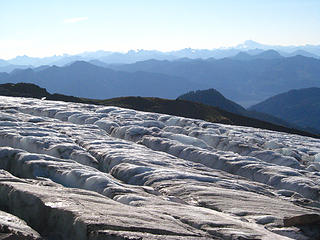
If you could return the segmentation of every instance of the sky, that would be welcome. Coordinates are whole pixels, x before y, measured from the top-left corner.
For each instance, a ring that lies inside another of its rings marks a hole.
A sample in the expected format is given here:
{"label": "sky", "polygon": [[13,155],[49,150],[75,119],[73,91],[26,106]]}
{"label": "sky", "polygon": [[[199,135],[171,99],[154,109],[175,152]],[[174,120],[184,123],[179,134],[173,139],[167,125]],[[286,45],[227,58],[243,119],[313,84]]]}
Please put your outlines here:
{"label": "sky", "polygon": [[234,46],[248,40],[253,40],[264,44],[277,45],[303,45],[307,44],[320,45],[320,0],[160,0],[66,0],[0,0],[0,59],[9,59],[19,55],[26,55],[34,57],[41,57],[54,55],[69,54],[100,50],[125,52],[131,49],[139,49],[167,51],[186,48],[209,49]]}

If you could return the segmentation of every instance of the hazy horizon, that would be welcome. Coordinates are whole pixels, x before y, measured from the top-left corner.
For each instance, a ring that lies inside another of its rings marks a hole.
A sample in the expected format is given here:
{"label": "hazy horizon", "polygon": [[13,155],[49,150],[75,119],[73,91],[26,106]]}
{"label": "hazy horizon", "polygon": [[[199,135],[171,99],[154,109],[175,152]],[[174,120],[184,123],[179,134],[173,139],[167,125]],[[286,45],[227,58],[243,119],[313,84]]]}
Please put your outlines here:
{"label": "hazy horizon", "polygon": [[165,0],[160,2],[143,0],[135,1],[124,0],[111,2],[95,0],[89,2],[85,1],[42,1],[36,0],[24,1],[15,0],[0,2],[0,25],[1,29],[0,50],[0,59],[11,59],[17,56],[27,55],[33,57],[42,57],[65,54],[76,54],[101,50],[117,52],[125,52],[132,49],[137,49],[169,51],[187,48],[200,49],[212,49],[235,46],[240,43],[250,39],[268,45],[318,45],[320,41],[320,33],[319,29],[320,17],[318,10],[320,6],[320,2],[316,0],[284,0],[280,1],[270,0],[255,1],[251,0],[230,1],[232,0],[218,1],[213,0],[187,1],[178,0],[174,1]]}
{"label": "hazy horizon", "polygon": [[[17,55],[9,58],[1,58],[0,56],[0,59],[6,60],[10,60],[14,59],[18,57],[24,57],[24,56],[36,58],[43,58],[55,56],[62,56],[67,55],[65,56],[79,55],[87,53],[101,52],[120,53],[121,53],[125,54],[130,52],[131,51],[139,52],[140,51],[156,51],[164,53],[170,53],[168,52],[178,51],[186,49],[201,50],[218,50],[233,49],[237,49],[237,47],[243,44],[248,41],[250,41],[258,43],[258,42],[251,40],[247,40],[245,41],[240,43],[233,46],[221,46],[209,49],[203,48],[193,48],[189,47],[177,49],[168,50],[150,49],[130,49],[121,51],[114,51],[107,49],[98,49],[90,51],[85,50],[75,53],[67,53],[67,52],[59,54],[47,55],[43,55],[39,56],[35,55],[29,55],[25,54],[21,55]],[[273,47],[271,46],[284,47],[295,47],[314,46],[320,46],[320,41],[319,44],[315,44],[291,45],[269,45],[262,43],[259,42],[259,44],[268,46]]]}

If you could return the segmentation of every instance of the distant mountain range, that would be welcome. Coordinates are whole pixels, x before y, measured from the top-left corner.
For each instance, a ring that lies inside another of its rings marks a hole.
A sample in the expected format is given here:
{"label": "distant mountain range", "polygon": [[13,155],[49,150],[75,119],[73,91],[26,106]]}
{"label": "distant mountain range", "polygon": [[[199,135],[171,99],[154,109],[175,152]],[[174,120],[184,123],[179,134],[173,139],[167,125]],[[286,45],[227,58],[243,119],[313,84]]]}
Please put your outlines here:
{"label": "distant mountain range", "polygon": [[171,61],[165,60],[150,60],[137,62],[133,64],[106,64],[97,60],[90,62],[78,61],[61,67],[53,66],[42,66],[34,69],[16,70],[10,73],[0,73],[0,83],[10,83],[24,82],[33,83],[46,88],[51,92],[59,92],[63,94],[102,99],[125,96],[152,96],[173,99],[182,94],[193,90],[215,88],[229,99],[247,107],[262,101],[277,94],[293,89],[313,87],[320,87],[320,59],[300,56],[288,57],[281,57],[276,52],[269,50],[239,61],[239,55],[233,58],[215,59],[193,59],[185,58]]}
{"label": "distant mountain range", "polygon": [[240,52],[231,59],[240,60],[245,60],[262,59],[272,59],[283,58],[283,56],[276,51],[274,50],[267,50],[260,53],[258,53],[254,55],[252,55],[246,52]]}
{"label": "distant mountain range", "polygon": [[249,110],[253,110],[269,114],[280,118],[293,123],[299,126],[304,127],[311,127],[320,130],[320,88],[308,88],[304,89],[292,90],[272,97],[249,108]]}
{"label": "distant mountain range", "polygon": [[273,45],[269,45],[263,44],[250,40],[246,40],[245,42],[238,45],[233,48],[238,49],[241,51],[246,50],[250,51],[251,50],[257,49],[264,50],[268,50],[272,49],[278,51],[282,55],[286,57],[289,56],[294,56],[291,54],[295,54],[297,53],[299,54],[299,51],[303,51],[301,52],[300,53],[303,53],[307,52],[317,56],[320,56],[320,45],[310,45],[310,44],[299,46],[291,46]]}
{"label": "distant mountain range", "polygon": [[87,61],[98,60],[107,64],[132,63],[139,61],[143,61],[151,59],[162,60],[174,60],[182,58],[186,58],[195,59],[199,58],[203,59],[212,58],[219,59],[234,56],[241,52],[244,52],[250,55],[255,55],[267,50],[271,50],[272,49],[278,52],[281,56],[288,57],[299,55],[309,57],[320,58],[320,45],[288,46],[266,45],[249,40],[248,40],[243,43],[233,47],[213,49],[197,49],[187,48],[179,50],[164,52],[153,50],[131,50],[125,53],[107,51],[85,52],[80,54],[72,55],[65,54],[63,55],[40,58],[24,56],[18,56],[15,58],[8,60],[0,60],[0,72],[4,71],[8,72],[15,67],[9,65],[17,65],[21,68],[28,68],[24,66],[30,66],[37,67],[43,65],[54,65],[61,66],[76,61]]}
{"label": "distant mountain range", "polygon": [[181,77],[199,85],[196,89],[202,89],[215,88],[225,96],[230,99],[246,107],[250,106],[266,99],[274,95],[293,89],[312,87],[320,87],[320,60],[313,58],[301,56],[287,57],[281,57],[273,51],[267,51],[252,59],[247,58],[244,60],[240,60],[232,58],[217,59],[191,59],[171,61],[150,60],[138,62],[133,64],[111,65],[108,67],[118,70],[130,72],[144,71],[145,72],[155,72],[173,76]]}
{"label": "distant mountain range", "polygon": [[70,102],[74,102],[94,104],[110,106],[115,106],[133,109],[143,111],[154,112],[205,120],[211,122],[222,123],[234,125],[253,127],[265,129],[296,134],[318,138],[320,138],[320,135],[314,134],[308,132],[290,128],[251,118],[228,112],[219,108],[206,105],[199,103],[177,99],[178,100],[173,100],[150,97],[125,97],[102,100],[91,99],[68,96],[60,94],[50,94],[45,89],[33,84],[22,83],[14,84],[10,83],[8,84],[0,84],[0,95],[9,96],[44,98],[47,100],[56,100]]}
{"label": "distant mountain range", "polygon": [[170,98],[174,98],[184,92],[197,88],[199,85],[191,82],[183,78],[175,76],[171,76],[164,74],[139,71],[134,73],[119,71],[97,66],[83,61],[79,61],[63,67],[51,66],[53,67],[45,66],[35,69],[16,70],[9,74],[5,73],[0,74],[0,83],[16,83],[20,82],[33,83],[48,89],[51,92],[58,92],[64,94],[83,97],[103,99],[124,96],[149,96]]}

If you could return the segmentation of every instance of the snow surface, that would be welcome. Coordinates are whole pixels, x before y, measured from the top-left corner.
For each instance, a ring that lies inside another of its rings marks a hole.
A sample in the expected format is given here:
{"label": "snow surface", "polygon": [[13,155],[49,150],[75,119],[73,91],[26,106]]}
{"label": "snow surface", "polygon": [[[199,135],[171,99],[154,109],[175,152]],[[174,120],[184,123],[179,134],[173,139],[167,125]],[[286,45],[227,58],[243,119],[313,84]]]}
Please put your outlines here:
{"label": "snow surface", "polygon": [[[225,214],[224,218],[230,217],[236,226],[244,225],[263,236],[276,232],[276,236],[293,238],[308,239],[303,233],[298,233],[294,228],[286,229],[279,227],[278,221],[289,215],[303,214],[312,211],[319,213],[320,203],[320,140],[307,137],[253,128],[210,123],[200,120],[119,108],[23,98],[0,97],[0,168],[20,178],[35,179],[45,178],[63,186],[93,191],[122,204],[136,207],[149,206],[157,209],[171,201],[176,204],[196,206]],[[190,215],[184,221],[197,229],[201,229],[194,212],[190,211]],[[222,230],[219,236],[246,236],[248,231],[241,232],[232,235],[228,230]],[[270,224],[269,231],[259,227]],[[246,222],[255,222],[254,228]]]}

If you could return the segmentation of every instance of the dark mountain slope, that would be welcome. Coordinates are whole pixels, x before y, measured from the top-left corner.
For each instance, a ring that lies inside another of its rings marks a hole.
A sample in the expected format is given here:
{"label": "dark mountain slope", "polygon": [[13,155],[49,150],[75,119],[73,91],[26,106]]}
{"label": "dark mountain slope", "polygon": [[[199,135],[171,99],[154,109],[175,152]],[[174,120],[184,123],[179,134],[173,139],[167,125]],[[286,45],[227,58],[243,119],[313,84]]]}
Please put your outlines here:
{"label": "dark mountain slope", "polygon": [[165,75],[166,74],[145,72],[140,71],[132,73],[117,71],[98,66],[85,62],[75,62],[75,63],[62,67],[53,66],[35,70],[30,69],[15,71],[8,75],[0,75],[0,83],[10,82],[15,83],[22,82],[33,83],[47,89],[51,92],[57,92],[65,94],[91,98],[98,98],[102,99],[123,96],[152,96],[170,98],[174,98],[183,92],[186,92],[199,87],[196,83],[189,82],[183,78]]}
{"label": "dark mountain slope", "polygon": [[47,100],[56,100],[70,102],[88,103],[93,104],[111,106],[115,106],[144,111],[161,113],[204,120],[212,122],[260,128],[265,129],[296,134],[318,138],[320,138],[320,135],[318,135],[307,132],[281,126],[267,122],[239,115],[222,110],[221,109],[198,103],[182,100],[173,100],[149,97],[125,97],[102,100],[80,98],[58,94],[50,94],[44,89],[32,84],[20,83],[18,84],[4,84],[0,85],[0,95],[10,96],[31,97],[41,98],[45,96]]}
{"label": "dark mountain slope", "polygon": [[274,96],[264,101],[249,108],[251,110],[262,112],[278,117],[296,124],[303,127],[311,127],[320,130],[319,123],[320,125],[320,88],[305,88],[307,89],[291,90],[291,91]]}
{"label": "dark mountain slope", "polygon": [[179,99],[186,100],[200,103],[219,108],[225,111],[247,117],[256,119],[291,128],[299,128],[299,126],[292,124],[281,119],[268,114],[255,111],[249,111],[244,108],[238,104],[224,97],[221,93],[214,89],[204,90],[192,91],[188,93],[182,95],[177,98]]}
{"label": "dark mountain slope", "polygon": [[226,111],[238,114],[242,114],[247,111],[241,106],[225,98],[221,93],[216,90],[211,88],[211,89],[206,90],[202,90],[192,91],[182,95],[177,98],[177,99],[182,100],[187,100],[189,101],[201,103],[212,106],[217,107]]}
{"label": "dark mountain slope", "polygon": [[27,83],[19,83],[15,84],[11,83],[6,83],[8,84],[0,84],[0,95],[4,96],[23,97],[39,98],[38,99],[44,98],[48,100],[56,100],[60,101],[73,102],[86,103],[89,101],[85,101],[80,98],[58,94],[52,94],[48,93],[46,89],[33,84]]}

